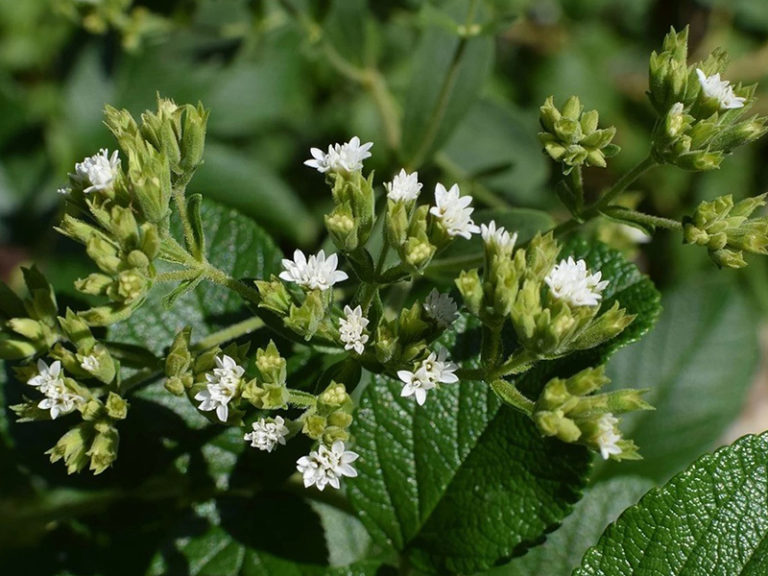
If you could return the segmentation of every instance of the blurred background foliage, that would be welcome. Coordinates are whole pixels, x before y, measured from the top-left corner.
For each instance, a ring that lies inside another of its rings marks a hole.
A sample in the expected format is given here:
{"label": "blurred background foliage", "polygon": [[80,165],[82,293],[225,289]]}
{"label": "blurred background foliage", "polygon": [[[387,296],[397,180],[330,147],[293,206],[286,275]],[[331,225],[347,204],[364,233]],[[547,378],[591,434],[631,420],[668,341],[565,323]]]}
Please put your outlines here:
{"label": "blurred background foliage", "polygon": [[[326,187],[314,171],[301,165],[311,147],[348,140],[353,135],[375,143],[370,164],[381,183],[404,166],[418,170],[428,192],[435,181],[456,182],[485,209],[535,208],[567,217],[554,192],[558,169],[542,154],[537,137],[538,108],[549,94],[559,103],[574,93],[608,125],[615,124],[622,152],[604,169],[586,169],[587,191],[593,195],[647,155],[654,114],[646,98],[648,58],[671,26],[691,25],[691,55],[697,60],[719,45],[731,53],[729,81],[762,82],[755,111],[768,114],[768,2],[757,0],[157,0],[0,0],[0,264],[5,277],[17,263],[38,260],[59,291],[72,294],[71,283],[87,266],[77,250],[51,230],[61,205],[56,193],[77,161],[114,144],[101,120],[104,104],[127,108],[136,115],[153,106],[157,93],[181,103],[201,101],[211,112],[205,162],[189,188],[250,215],[285,249],[314,247],[323,241],[322,216],[332,204]],[[758,361],[756,324],[768,311],[768,262],[754,257],[746,269],[716,271],[704,250],[683,245],[679,235],[660,231],[651,242],[636,246],[622,229],[603,220],[585,231],[629,252],[666,292],[669,316],[644,342],[621,353],[613,364],[614,378],[630,373],[640,387],[661,386],[652,401],[661,409],[632,424],[652,467],[606,467],[596,471],[596,480],[631,473],[661,482],[715,443],[739,411]],[[627,202],[639,199],[644,210],[679,220],[701,201],[721,195],[750,196],[768,190],[768,142],[738,150],[717,172],[696,174],[661,166],[640,178]],[[106,521],[98,515],[71,524],[65,533],[48,531],[45,511],[74,501],[63,473],[39,456],[55,436],[30,440],[34,430],[21,431],[0,415],[0,433],[36,446],[34,470],[26,456],[21,468],[41,486],[56,487],[45,502],[31,500],[23,512],[29,520],[17,534],[6,529],[0,500],[0,539],[24,547],[43,539],[60,551]],[[138,574],[145,569],[177,503],[155,504],[176,487],[160,485],[115,511],[127,520],[99,539],[98,556],[130,536],[134,549],[116,573]],[[140,418],[152,419],[155,404],[137,399],[123,435],[139,434],[157,454],[170,450]],[[101,479],[83,478],[77,484],[92,491],[88,506],[99,512],[120,492],[132,482],[129,477],[102,489]],[[225,448],[204,444],[215,456],[191,464],[231,473],[234,460]],[[685,442],[677,443],[657,427],[682,413],[688,414]],[[19,466],[0,466],[0,491],[14,484]],[[72,560],[75,573],[93,573],[88,560],[53,559],[49,571]],[[342,521],[304,507],[299,511],[325,523]],[[691,411],[686,403],[699,392],[710,400]],[[12,442],[0,442],[0,461],[10,458]],[[366,537],[344,519],[357,547]],[[728,354],[737,358],[738,374],[726,371]],[[199,447],[211,437],[176,438]],[[194,522],[189,522],[185,536],[194,535]],[[289,470],[294,453],[284,457]],[[156,518],[144,524],[149,509]]]}

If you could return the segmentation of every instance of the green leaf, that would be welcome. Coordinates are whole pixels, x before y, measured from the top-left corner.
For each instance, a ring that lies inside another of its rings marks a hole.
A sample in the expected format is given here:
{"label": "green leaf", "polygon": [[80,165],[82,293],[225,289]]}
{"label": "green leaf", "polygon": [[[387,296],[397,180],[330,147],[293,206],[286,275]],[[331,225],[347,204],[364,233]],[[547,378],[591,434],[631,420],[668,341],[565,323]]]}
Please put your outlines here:
{"label": "green leaf", "polygon": [[706,574],[728,576],[762,576],[768,572],[768,435],[754,436],[742,437],[733,445],[704,456],[665,485],[648,493],[638,504],[628,509],[603,535],[597,545],[588,551],[573,576],[658,576],[674,576]]}
{"label": "green leaf", "polygon": [[272,233],[283,238],[288,238],[299,244],[304,244],[313,239],[317,231],[317,223],[297,196],[271,169],[261,163],[255,158],[246,155],[232,147],[210,142],[206,144],[205,162],[196,175],[189,187],[190,192],[200,193],[205,197],[237,209],[243,214],[254,219]]}
{"label": "green leaf", "polygon": [[[198,340],[215,330],[229,325],[238,318],[238,313],[242,307],[241,297],[225,288],[205,281],[193,291],[179,297],[170,310],[163,307],[163,299],[173,284],[160,284],[153,287],[146,301],[137,313],[126,321],[111,327],[109,336],[111,340],[143,345],[159,355],[171,343],[176,333],[185,326],[193,327],[193,340]],[[236,278],[264,278],[279,268],[280,251],[269,237],[255,222],[231,209],[222,206],[208,200],[203,200],[200,212],[206,235],[209,256],[221,270]],[[177,229],[177,238],[182,236]]]}
{"label": "green leaf", "polygon": [[757,325],[759,320],[735,283],[724,274],[713,274],[708,277],[694,277],[663,297],[664,311],[656,327],[646,339],[616,355],[609,364],[608,371],[615,387],[649,388],[645,397],[657,410],[627,417],[624,430],[640,447],[644,460],[606,466],[602,474],[636,474],[662,481],[691,462],[704,451],[712,448],[741,410],[758,361]]}
{"label": "green leaf", "polygon": [[[551,216],[547,212],[522,208],[505,210],[479,210],[472,215],[476,224],[487,223],[494,219],[496,224],[505,227],[509,232],[518,234],[518,244],[529,241],[535,234],[552,228],[555,224]],[[483,265],[484,249],[482,238],[478,235],[474,235],[469,241],[460,239],[451,244],[447,250],[441,254],[440,258],[433,261],[428,268],[426,274],[431,277],[437,277],[452,281],[461,270],[465,270]]]}
{"label": "green leaf", "polygon": [[[413,167],[417,167],[427,160],[438,145],[444,142],[463,118],[480,91],[491,70],[494,52],[494,38],[487,36],[477,36],[464,39],[440,26],[432,26],[426,29],[414,57],[412,80],[407,94],[403,126],[402,157]],[[468,15],[466,2],[456,0],[443,9],[452,17],[463,24]]]}
{"label": "green leaf", "polygon": [[524,556],[506,565],[488,571],[485,576],[529,576],[533,575],[564,576],[571,573],[580,563],[582,557],[600,536],[607,526],[617,518],[624,509],[636,503],[642,495],[655,485],[650,480],[633,477],[623,477],[598,484],[585,492],[583,499],[576,504],[572,514],[566,518],[560,528],[546,539],[544,544],[531,550]]}
{"label": "green leaf", "polygon": [[[277,553],[275,546],[288,553],[306,558],[312,554],[305,536],[319,536],[319,526],[312,510],[298,499],[275,495],[262,496],[258,496],[247,501],[239,499],[216,503],[210,502],[196,506],[196,515],[182,522],[152,561],[146,576],[158,576],[172,573],[187,576],[374,576],[381,562],[374,560],[362,560],[346,566],[336,567],[294,562]],[[251,547],[255,543],[274,548],[271,552]]]}
{"label": "green leaf", "polygon": [[470,573],[492,566],[501,559],[519,553],[561,521],[579,495],[590,459],[584,448],[542,438],[528,418],[502,405],[493,392],[481,383],[465,381],[436,390],[422,407],[400,395],[402,383],[383,376],[375,376],[363,393],[352,430],[360,458],[357,463],[358,477],[348,482],[348,498],[377,544],[392,546],[416,567],[441,573],[455,572]]}
{"label": "green leaf", "polygon": [[[661,310],[660,295],[650,279],[639,271],[635,265],[627,261],[620,252],[600,243],[591,244],[582,239],[575,238],[563,246],[559,258],[572,256],[576,259],[584,259],[590,272],[600,271],[604,280],[609,280],[609,284],[603,292],[602,310],[608,310],[616,300],[631,314],[635,314],[636,318],[625,330],[614,339],[592,349],[578,352],[557,360],[540,362],[519,378],[516,384],[520,390],[533,397],[538,393],[547,381],[554,377],[568,377],[585,368],[603,365],[615,351],[641,338],[654,324]],[[627,387],[630,383],[618,382],[623,387]]]}

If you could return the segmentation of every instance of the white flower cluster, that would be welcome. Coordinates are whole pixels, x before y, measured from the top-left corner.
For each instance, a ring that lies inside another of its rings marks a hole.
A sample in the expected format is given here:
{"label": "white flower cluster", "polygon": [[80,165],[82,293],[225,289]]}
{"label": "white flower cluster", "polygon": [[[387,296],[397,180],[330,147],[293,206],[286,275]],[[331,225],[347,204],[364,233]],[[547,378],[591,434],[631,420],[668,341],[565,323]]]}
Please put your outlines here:
{"label": "white flower cluster", "polygon": [[363,316],[362,309],[359,305],[354,309],[347,305],[344,309],[345,316],[340,320],[339,327],[339,332],[340,338],[346,350],[353,350],[358,354],[363,354],[365,345],[368,341],[369,337],[364,331],[370,321]]}
{"label": "white flower cluster", "polygon": [[49,366],[40,358],[37,363],[38,374],[27,381],[29,385],[37,388],[46,397],[38,403],[38,407],[44,410],[49,410],[52,419],[56,419],[59,415],[71,413],[79,405],[86,401],[83,397],[71,391],[67,386],[64,380],[60,361],[55,361]]}
{"label": "white flower cluster", "polygon": [[549,287],[551,294],[556,298],[564,301],[574,306],[597,306],[602,298],[601,293],[608,284],[609,280],[601,281],[601,272],[589,274],[584,259],[574,261],[572,256],[557,263],[545,278],[545,282]]}
{"label": "white flower cluster", "polygon": [[497,227],[496,222],[492,220],[487,224],[481,224],[480,228],[480,232],[484,242],[487,246],[496,248],[500,252],[507,255],[511,254],[513,250],[518,237],[516,233],[511,234],[502,226]]}
{"label": "white flower cluster", "polygon": [[344,272],[337,270],[338,258],[335,253],[326,258],[324,251],[320,250],[317,255],[310,255],[308,259],[303,252],[297,249],[294,253],[294,260],[282,259],[283,270],[278,277],[282,279],[312,289],[327,290],[337,283],[347,279],[348,275]]}
{"label": "white flower cluster", "polygon": [[618,446],[618,442],[621,440],[621,436],[617,429],[618,419],[611,413],[605,413],[597,422],[599,433],[597,439],[602,458],[606,460],[612,455],[618,455],[622,453],[622,449]]}
{"label": "white flower cluster", "polygon": [[415,201],[419,195],[422,185],[418,180],[418,173],[414,172],[408,175],[405,170],[401,169],[399,173],[395,175],[392,182],[383,184],[387,192],[387,197],[395,202],[408,202]]}
{"label": "white flower cluster", "polygon": [[339,490],[340,480],[343,476],[356,477],[358,472],[350,465],[360,456],[356,453],[345,449],[344,441],[336,440],[330,449],[324,445],[320,445],[317,451],[311,451],[309,455],[301,457],[297,462],[297,471],[303,475],[304,486],[309,487],[314,485],[321,491],[328,485]]}
{"label": "white flower cluster", "polygon": [[434,320],[439,328],[443,329],[449,327],[454,321],[456,317],[458,308],[454,300],[447,294],[441,294],[434,287],[426,298],[423,304],[423,308],[428,317]]}
{"label": "white flower cluster", "polygon": [[264,451],[270,452],[275,448],[277,444],[283,445],[287,444],[285,438],[289,433],[289,429],[285,426],[285,421],[281,416],[277,416],[273,419],[268,419],[262,418],[252,424],[253,431],[244,435],[245,440],[251,442],[251,446]]}
{"label": "white flower cluster", "polygon": [[[110,157],[108,149],[100,149],[99,153],[86,158],[81,162],[75,164],[75,173],[70,175],[75,181],[88,186],[83,189],[84,193],[89,193],[94,191],[103,190],[111,187],[118,173],[120,162],[118,155],[118,151],[114,151]],[[62,188],[57,191],[63,194],[69,193],[70,188]]]}
{"label": "white flower cluster", "polygon": [[236,363],[234,359],[227,355],[215,358],[216,366],[211,373],[206,374],[206,389],[199,392],[195,395],[195,400],[200,401],[199,409],[203,411],[210,411],[215,410],[218,418],[221,422],[226,422],[229,414],[229,403],[237,393],[245,370]]}
{"label": "white flower cluster", "polygon": [[401,393],[402,397],[414,396],[417,404],[423,405],[428,391],[437,387],[438,383],[454,383],[458,381],[458,377],[454,373],[459,367],[455,364],[446,360],[446,351],[442,347],[437,354],[431,352],[427,358],[420,363],[415,372],[403,370],[397,372],[399,379],[404,383]]}
{"label": "white flower cluster", "polygon": [[728,81],[719,79],[721,74],[717,73],[708,77],[701,69],[697,68],[696,72],[703,92],[706,97],[714,99],[718,101],[720,109],[738,109],[744,106],[746,99],[735,94],[732,87]]}
{"label": "white flower cluster", "polygon": [[473,233],[480,233],[480,228],[474,224],[471,215],[474,209],[469,207],[472,200],[472,196],[460,196],[459,186],[455,184],[447,191],[443,185],[438,183],[435,189],[435,206],[430,208],[430,213],[437,217],[445,228],[450,237],[460,236],[469,239]]}
{"label": "white flower cluster", "polygon": [[305,161],[304,164],[317,170],[321,173],[329,172],[357,172],[362,170],[363,166],[363,160],[371,156],[369,150],[373,145],[372,141],[361,145],[359,137],[355,136],[348,143],[329,145],[327,154],[318,148],[311,148],[310,151],[312,158]]}

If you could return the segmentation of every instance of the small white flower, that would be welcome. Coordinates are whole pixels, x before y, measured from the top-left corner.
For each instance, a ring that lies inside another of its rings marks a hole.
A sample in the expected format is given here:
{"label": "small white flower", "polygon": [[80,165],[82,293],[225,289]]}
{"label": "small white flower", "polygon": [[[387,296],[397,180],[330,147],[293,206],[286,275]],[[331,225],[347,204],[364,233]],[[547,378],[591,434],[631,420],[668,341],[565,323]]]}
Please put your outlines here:
{"label": "small white flower", "polygon": [[597,422],[599,432],[596,440],[599,446],[602,458],[606,460],[612,455],[618,455],[622,453],[622,449],[618,446],[618,442],[621,440],[621,436],[617,429],[618,419],[611,413],[605,413]]}
{"label": "small white flower", "polygon": [[719,105],[720,109],[737,109],[743,107],[746,99],[735,94],[732,87],[728,81],[719,79],[721,74],[717,73],[711,76],[707,76],[701,69],[697,68],[696,72],[703,92],[706,97],[717,100]]}
{"label": "small white flower", "polygon": [[504,227],[498,227],[493,219],[488,225],[480,224],[480,233],[486,245],[490,247],[494,247],[502,253],[508,255],[512,253],[517,239],[517,233],[510,234]]}
{"label": "small white flower", "polygon": [[410,202],[416,200],[419,195],[422,185],[418,180],[418,173],[414,172],[408,175],[405,170],[401,168],[401,171],[393,178],[392,182],[383,184],[387,192],[387,197],[395,202]]}
{"label": "small white flower", "polygon": [[419,367],[415,372],[404,370],[397,371],[398,378],[404,383],[401,393],[401,397],[405,397],[414,396],[418,405],[423,405],[426,400],[427,392],[437,386],[436,381],[430,377],[428,373],[423,367]]}
{"label": "small white flower", "polygon": [[363,316],[362,309],[359,305],[354,309],[347,305],[344,309],[345,317],[340,320],[339,329],[340,338],[346,350],[353,350],[358,354],[363,354],[365,344],[369,341],[369,336],[363,333],[369,322],[369,320]]}
{"label": "small white flower", "polygon": [[426,314],[436,322],[439,328],[447,328],[454,322],[458,309],[454,300],[447,294],[441,294],[434,287],[424,301],[423,307]]}
{"label": "small white flower", "polygon": [[217,366],[212,373],[206,374],[206,389],[199,392],[195,395],[195,399],[201,402],[199,409],[203,411],[210,411],[215,410],[218,418],[221,422],[226,422],[228,418],[228,404],[238,391],[244,371],[229,355],[223,355],[222,357],[216,356],[215,361]]}
{"label": "small white flower", "polygon": [[88,355],[82,359],[80,364],[83,369],[89,372],[95,372],[99,370],[100,364],[99,359],[94,355]]}
{"label": "small white flower", "polygon": [[601,293],[610,281],[601,281],[601,271],[589,275],[585,260],[576,261],[571,257],[556,264],[546,277],[545,281],[554,297],[567,302],[575,306],[597,306],[601,299]]}
{"label": "small white flower", "polygon": [[430,208],[430,213],[437,217],[445,228],[450,237],[460,236],[469,239],[473,233],[480,233],[480,228],[471,220],[471,214],[474,209],[469,207],[472,200],[472,196],[460,196],[459,186],[455,184],[447,191],[443,185],[438,183],[435,189],[435,206]]}
{"label": "small white flower", "polygon": [[346,143],[329,145],[327,154],[318,148],[311,148],[310,151],[312,158],[304,162],[304,164],[316,169],[321,173],[332,171],[355,172],[361,171],[363,167],[363,160],[371,156],[369,150],[373,145],[372,141],[361,145],[359,137],[355,136]]}
{"label": "small white flower", "polygon": [[245,440],[251,442],[251,446],[265,451],[270,452],[275,448],[277,444],[286,445],[285,437],[289,434],[289,430],[285,425],[285,421],[280,415],[272,419],[269,420],[262,418],[252,424],[253,431],[244,435]]}
{"label": "small white flower", "polygon": [[326,258],[324,251],[320,250],[317,255],[310,255],[308,259],[302,251],[297,249],[294,253],[294,260],[282,259],[284,271],[278,276],[283,280],[292,282],[313,289],[326,290],[330,288],[336,283],[347,279],[348,275],[344,271],[337,271],[338,258],[335,253]]}
{"label": "small white flower", "polygon": [[59,415],[71,413],[79,404],[86,400],[68,388],[64,380],[60,361],[55,361],[49,366],[40,358],[37,363],[38,374],[28,380],[28,384],[38,388],[46,397],[37,404],[39,408],[50,411],[51,418],[56,419]]}
{"label": "small white flower", "polygon": [[112,185],[117,175],[120,164],[120,160],[118,156],[118,152],[114,151],[110,157],[107,149],[101,149],[98,154],[86,158],[81,162],[75,164],[75,172],[72,177],[84,185],[89,184],[83,191],[87,193],[94,191],[107,189]]}
{"label": "small white flower", "polygon": [[340,478],[344,476],[351,477],[357,477],[357,472],[350,464],[360,456],[356,453],[345,449],[344,441],[337,440],[329,450],[325,445],[321,445],[317,451],[311,451],[309,455],[301,457],[297,462],[297,471],[303,475],[304,487],[315,485],[321,492],[328,484],[339,490],[340,484]]}
{"label": "small white flower", "polygon": [[421,362],[415,371],[401,370],[397,372],[398,377],[404,384],[401,393],[402,397],[414,396],[418,405],[423,405],[428,391],[437,387],[437,383],[454,383],[458,381],[458,377],[454,373],[459,367],[455,364],[446,360],[446,350],[441,348],[437,355],[432,351],[427,358]]}

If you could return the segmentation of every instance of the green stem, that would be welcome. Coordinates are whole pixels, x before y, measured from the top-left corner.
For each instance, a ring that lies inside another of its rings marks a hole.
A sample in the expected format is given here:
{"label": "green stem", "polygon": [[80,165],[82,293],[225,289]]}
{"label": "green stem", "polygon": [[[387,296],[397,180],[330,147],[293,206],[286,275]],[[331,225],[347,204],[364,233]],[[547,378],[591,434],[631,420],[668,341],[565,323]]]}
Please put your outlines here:
{"label": "green stem", "polygon": [[650,155],[633,168],[627,172],[600,198],[592,204],[576,218],[572,218],[554,228],[553,232],[555,236],[561,236],[570,232],[585,222],[599,216],[603,210],[609,206],[614,199],[626,190],[634,181],[651,168],[658,164]]}
{"label": "green stem", "polygon": [[264,326],[264,321],[257,315],[218,331],[210,334],[201,340],[195,343],[191,347],[191,351],[204,351],[259,329]]}
{"label": "green stem", "polygon": [[529,416],[533,415],[535,403],[526,397],[517,389],[515,385],[502,379],[498,379],[491,383],[491,388],[508,404],[513,406]]}
{"label": "green stem", "polygon": [[481,355],[482,364],[486,371],[495,368],[498,363],[501,350],[501,326],[495,327],[483,326]]}
{"label": "green stem", "polygon": [[681,221],[656,216],[633,210],[621,207],[609,207],[603,211],[608,216],[629,222],[637,223],[650,228],[662,228],[679,231],[683,230]]}
{"label": "green stem", "polygon": [[172,194],[179,213],[182,224],[185,241],[188,250],[192,248],[195,244],[195,238],[192,226],[188,214],[186,200],[184,192],[184,188],[178,187],[174,187]]}
{"label": "green stem", "polygon": [[289,397],[288,398],[288,403],[296,407],[305,408],[309,408],[315,406],[317,400],[314,395],[303,391],[288,388]]}
{"label": "green stem", "polygon": [[255,289],[236,279],[231,277],[217,268],[206,262],[203,269],[206,278],[213,282],[224,286],[236,292],[246,300],[254,304],[258,304],[261,300],[259,292]]}
{"label": "green stem", "polygon": [[[409,172],[419,167],[424,161],[434,142],[447,109],[449,99],[458,77],[463,57],[469,38],[465,33],[461,38],[454,54],[453,58],[438,95],[437,101],[428,122],[427,127],[412,159],[406,163],[406,168]],[[472,25],[477,4],[477,0],[471,0],[468,10],[464,28],[467,32]]]}
{"label": "green stem", "polygon": [[520,351],[510,356],[498,369],[491,371],[488,380],[497,379],[509,375],[518,374],[527,370],[536,359],[536,358],[524,350],[520,350]]}
{"label": "green stem", "polygon": [[200,269],[190,268],[182,270],[177,270],[161,273],[154,277],[154,281],[159,283],[189,280],[196,278],[201,274]]}

